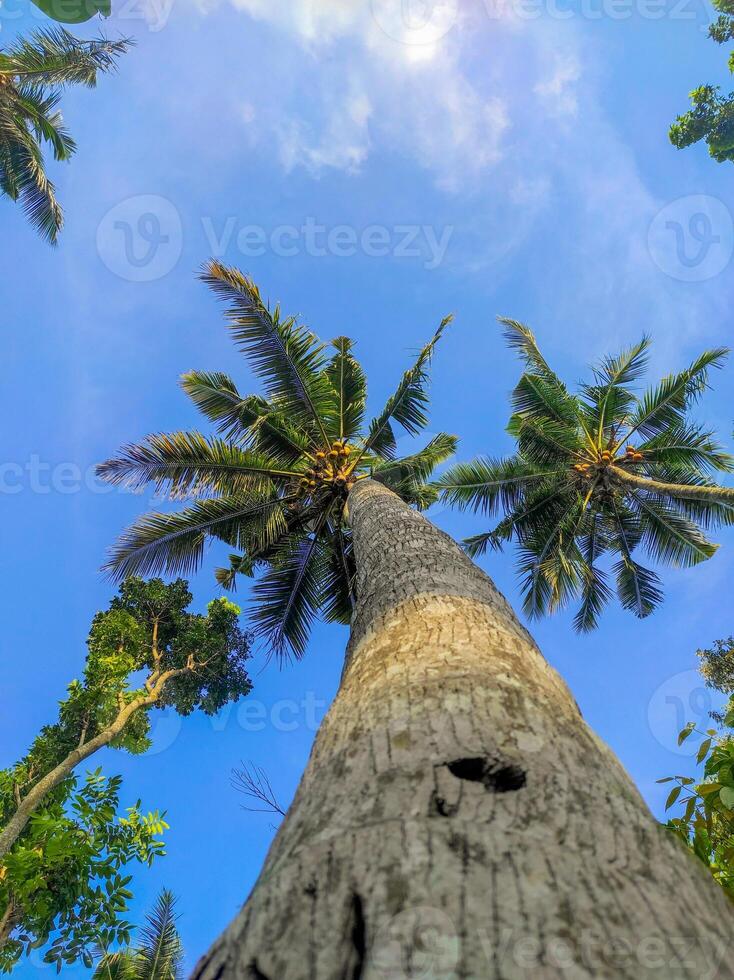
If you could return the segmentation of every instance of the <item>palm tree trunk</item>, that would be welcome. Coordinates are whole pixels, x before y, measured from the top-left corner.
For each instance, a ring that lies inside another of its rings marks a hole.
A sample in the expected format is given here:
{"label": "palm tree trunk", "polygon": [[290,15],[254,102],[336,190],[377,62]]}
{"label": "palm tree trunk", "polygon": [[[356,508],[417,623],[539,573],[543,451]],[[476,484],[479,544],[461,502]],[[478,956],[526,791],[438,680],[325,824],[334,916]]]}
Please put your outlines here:
{"label": "palm tree trunk", "polygon": [[732,906],[699,862],[653,818],[621,764],[585,724],[571,695],[491,582],[449,538],[378,483],[361,480],[348,499],[358,568],[358,600],[340,689],[316,739],[303,779],[245,907],[193,973],[197,980],[347,980],[577,978],[732,978],[734,968],[725,959],[730,939]]}
{"label": "palm tree trunk", "polygon": [[698,500],[710,504],[719,503],[723,504],[734,505],[734,488],[728,488],[716,486],[698,486],[687,484],[672,484],[641,477],[615,465],[609,468],[614,476],[629,487],[666,495],[685,500]]}

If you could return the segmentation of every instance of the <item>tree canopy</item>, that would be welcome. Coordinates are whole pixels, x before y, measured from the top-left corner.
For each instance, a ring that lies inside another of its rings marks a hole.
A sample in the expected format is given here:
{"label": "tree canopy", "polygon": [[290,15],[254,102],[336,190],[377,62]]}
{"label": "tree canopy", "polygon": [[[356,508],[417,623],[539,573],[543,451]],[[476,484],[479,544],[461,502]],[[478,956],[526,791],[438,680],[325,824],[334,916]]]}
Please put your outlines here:
{"label": "tree canopy", "polygon": [[[734,93],[722,95],[719,86],[704,84],[690,92],[692,106],[690,110],[677,118],[670,128],[669,135],[671,142],[680,149],[704,140],[708,146],[710,155],[718,162],[734,160]],[[714,8],[720,13],[715,22],[709,26],[708,36],[721,45],[734,39],[734,0],[712,0]],[[728,59],[729,70],[734,73],[734,52]]]}
{"label": "tree canopy", "polygon": [[95,616],[87,642],[88,650],[83,675],[69,685],[67,698],[60,703],[58,721],[43,728],[25,756],[15,765],[0,772],[0,860],[23,832],[34,811],[57,791],[64,795],[63,783],[78,765],[106,745],[139,754],[149,748],[150,710],[170,706],[184,716],[197,709],[213,715],[227,702],[237,700],[252,689],[245,665],[249,657],[249,636],[239,628],[239,608],[224,597],[210,602],[205,616],[187,611],[192,598],[185,581],[178,580],[166,585],[160,578],[147,581],[132,577],[123,584],[107,610]]}

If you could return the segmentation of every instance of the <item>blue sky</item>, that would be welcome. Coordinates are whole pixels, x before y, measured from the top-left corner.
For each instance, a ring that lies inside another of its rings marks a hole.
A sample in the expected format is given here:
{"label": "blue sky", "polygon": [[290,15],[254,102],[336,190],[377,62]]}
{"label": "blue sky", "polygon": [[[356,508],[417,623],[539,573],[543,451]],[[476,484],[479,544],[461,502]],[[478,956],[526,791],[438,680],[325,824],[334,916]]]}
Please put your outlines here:
{"label": "blue sky", "polygon": [[[194,273],[213,254],[253,274],[266,295],[303,316],[324,338],[346,333],[357,340],[377,410],[414,352],[448,310],[457,318],[435,359],[432,428],[461,435],[460,457],[507,451],[507,396],[519,369],[493,322],[498,312],[528,321],[562,374],[575,381],[594,358],[651,332],[655,340],[652,373],[673,371],[705,346],[731,342],[733,226],[731,167],[710,162],[704,147],[678,152],[668,144],[666,128],[699,82],[726,82],[725,53],[705,37],[711,10],[697,0],[457,0],[418,9],[386,0],[296,0],[280,5],[259,0],[112,0],[117,12],[103,29],[136,37],[137,46],[95,92],[72,92],[64,101],[65,117],[80,146],[72,165],[52,170],[68,217],[60,247],[52,251],[26,226],[20,209],[0,201],[3,347],[3,503],[0,766],[22,754],[82,665],[88,623],[112,592],[99,571],[107,545],[151,499],[102,489],[91,478],[94,463],[149,432],[199,424],[176,379],[190,368],[227,370],[247,392],[255,383],[229,342],[218,308]],[[135,878],[137,916],[164,884],[180,895],[181,928],[192,964],[235,913],[254,881],[272,835],[270,817],[243,812],[228,775],[243,758],[266,767],[282,801],[288,802],[306,761],[315,726],[336,690],[346,630],[317,627],[306,660],[282,671],[255,660],[253,697],[216,718],[159,719],[154,751],[140,759],[109,751],[102,758],[106,771],[123,773],[125,799],[167,809],[171,825],[166,859]],[[695,649],[734,631],[728,596],[734,567],[731,532],[719,553],[701,569],[666,572],[667,603],[645,623],[614,609],[593,637],[575,637],[567,614],[531,627],[547,657],[567,679],[589,723],[613,747],[658,815],[664,794],[656,778],[692,767],[675,749],[675,731],[706,706],[695,672]],[[719,374],[699,413],[731,444],[732,364]],[[0,13],[0,40],[42,22],[24,0],[8,0]],[[517,607],[518,595],[511,554],[489,557],[483,565]],[[483,527],[476,519],[437,511],[437,523],[462,537]],[[193,584],[198,609],[214,595],[213,554]],[[16,971],[21,979],[46,975],[37,957]]]}

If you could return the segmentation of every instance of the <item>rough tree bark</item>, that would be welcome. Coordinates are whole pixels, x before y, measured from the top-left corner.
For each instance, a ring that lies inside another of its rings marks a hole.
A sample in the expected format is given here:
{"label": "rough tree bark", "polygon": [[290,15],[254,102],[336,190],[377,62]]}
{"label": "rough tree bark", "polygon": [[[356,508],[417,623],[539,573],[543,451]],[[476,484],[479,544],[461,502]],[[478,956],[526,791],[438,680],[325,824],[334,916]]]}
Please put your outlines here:
{"label": "rough tree bark", "polygon": [[731,936],[732,906],[704,869],[652,816],[621,764],[585,724],[571,694],[491,582],[450,539],[378,483],[363,480],[349,495],[358,571],[358,601],[340,689],[317,736],[304,777],[244,909],[195,969],[196,980],[402,980],[406,978],[509,980],[517,978],[731,978],[734,974],[727,952]]}

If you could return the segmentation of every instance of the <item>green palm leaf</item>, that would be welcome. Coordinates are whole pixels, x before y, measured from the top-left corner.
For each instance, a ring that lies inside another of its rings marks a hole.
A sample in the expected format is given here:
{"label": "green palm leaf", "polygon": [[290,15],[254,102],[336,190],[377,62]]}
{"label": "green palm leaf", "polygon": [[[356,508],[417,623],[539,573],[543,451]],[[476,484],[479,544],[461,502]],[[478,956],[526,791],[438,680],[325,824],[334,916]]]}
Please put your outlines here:
{"label": "green palm leaf", "polygon": [[427,413],[428,397],[427,387],[428,379],[427,371],[434,349],[453,318],[447,315],[441,322],[431,341],[422,348],[415,363],[403,376],[395,392],[388,400],[382,412],[370,423],[368,435],[363,452],[370,451],[391,459],[397,445],[391,422],[396,422],[412,435],[418,434],[428,423]]}
{"label": "green palm leaf", "polygon": [[194,495],[204,492],[238,493],[288,484],[301,475],[298,470],[285,468],[264,455],[240,449],[225,440],[205,437],[197,432],[176,432],[149,436],[145,442],[124,447],[117,456],[99,465],[97,471],[102,479],[112,484],[138,490],[152,482],[158,490],[168,490],[173,496]]}
{"label": "green palm leaf", "polygon": [[340,337],[331,342],[336,352],[325,369],[334,395],[327,410],[325,424],[329,437],[333,439],[351,439],[362,428],[367,394],[366,378],[361,366],[352,354],[353,346],[352,341],[346,337]]}
{"label": "green palm leaf", "polygon": [[293,317],[282,320],[278,306],[271,312],[263,301],[255,283],[236,269],[211,261],[200,276],[228,306],[226,314],[235,343],[247,357],[256,375],[263,381],[268,398],[279,402],[283,414],[291,415],[300,424],[327,442],[323,416],[327,413],[332,390],[325,373],[324,347],[311,332],[300,326]]}

